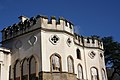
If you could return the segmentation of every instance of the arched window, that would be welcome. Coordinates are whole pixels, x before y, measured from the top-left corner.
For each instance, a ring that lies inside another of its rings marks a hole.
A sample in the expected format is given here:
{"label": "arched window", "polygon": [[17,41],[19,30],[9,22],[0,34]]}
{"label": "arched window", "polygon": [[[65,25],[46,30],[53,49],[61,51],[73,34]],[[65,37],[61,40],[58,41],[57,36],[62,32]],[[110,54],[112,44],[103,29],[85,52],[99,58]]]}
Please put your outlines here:
{"label": "arched window", "polygon": [[38,78],[36,77],[37,71],[36,73],[37,69],[36,71],[37,66],[37,62],[34,56],[33,55],[30,59],[29,66],[30,73],[29,71],[30,75],[30,80],[36,80]]}
{"label": "arched window", "polygon": [[58,54],[54,54],[50,57],[51,65],[51,70],[54,71],[59,71],[57,72],[61,71],[61,58]]}
{"label": "arched window", "polygon": [[19,60],[17,60],[14,66],[14,80],[20,80],[20,72],[21,74],[20,64]]}
{"label": "arched window", "polygon": [[68,72],[70,73],[74,73],[74,64],[73,59],[70,55],[67,59],[68,63]]}
{"label": "arched window", "polygon": [[81,59],[81,53],[79,49],[76,50],[77,55],[77,59]]}
{"label": "arched window", "polygon": [[103,68],[102,71],[102,80],[106,80],[105,70]]}
{"label": "arched window", "polygon": [[79,80],[83,79],[83,70],[81,65],[79,63],[78,65],[78,79],[81,79]]}
{"label": "arched window", "polygon": [[28,69],[29,71],[27,59],[24,59],[23,63],[22,64],[22,80],[28,80]]}
{"label": "arched window", "polygon": [[95,67],[92,67],[91,70],[91,76],[92,80],[99,80],[98,71]]}

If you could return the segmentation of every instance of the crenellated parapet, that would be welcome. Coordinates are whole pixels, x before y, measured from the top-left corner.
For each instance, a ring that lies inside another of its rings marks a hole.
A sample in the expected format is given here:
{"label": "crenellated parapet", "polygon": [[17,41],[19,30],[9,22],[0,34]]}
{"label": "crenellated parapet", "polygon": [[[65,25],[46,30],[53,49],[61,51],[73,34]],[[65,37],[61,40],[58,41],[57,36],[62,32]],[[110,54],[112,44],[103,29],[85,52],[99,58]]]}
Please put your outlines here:
{"label": "crenellated parapet", "polygon": [[46,29],[59,30],[66,31],[72,34],[74,34],[73,24],[69,21],[65,19],[62,17],[61,17],[57,20],[55,16],[51,16],[50,20],[47,18],[49,17],[43,16],[41,18],[41,27]]}
{"label": "crenellated parapet", "polygon": [[74,34],[73,24],[69,21],[65,19],[62,17],[61,17],[57,20],[55,16],[51,16],[51,17],[49,20],[47,16],[45,16],[37,15],[37,16],[29,18],[28,18],[24,16],[21,16],[18,18],[22,20],[20,22],[7,27],[8,28],[4,28],[1,32],[2,32],[2,41],[4,41],[8,39],[10,39],[17,36],[25,33],[36,29],[39,28],[46,30],[62,31],[65,31],[69,33]]}
{"label": "crenellated parapet", "polygon": [[96,37],[86,37],[80,36],[76,34],[74,34],[74,29],[73,25],[74,26],[71,22],[67,20],[62,17],[61,17],[57,19],[56,18],[55,16],[51,16],[50,19],[46,16],[37,15],[37,16],[29,18],[28,18],[24,16],[21,16],[18,18],[22,20],[20,22],[7,27],[8,28],[4,28],[1,32],[2,32],[2,41],[4,41],[15,37],[28,32],[38,29],[53,31],[56,31],[54,32],[59,31],[66,32],[74,35],[75,39],[74,37],[74,42],[77,44],[82,45],[80,46],[91,47],[97,47],[103,49],[103,44],[101,40]]}
{"label": "crenellated parapet", "polygon": [[93,36],[87,37],[80,36],[77,34],[73,34],[75,35],[74,42],[79,45],[86,47],[96,48],[94,47],[98,48],[103,49],[103,42],[98,38]]}
{"label": "crenellated parapet", "polygon": [[[23,18],[20,22],[7,27],[8,28],[4,28],[1,32],[2,32],[2,41],[4,41],[8,39],[10,39],[24,33],[29,31],[31,27],[35,25],[37,23],[37,19],[34,17],[29,18],[31,19],[27,18],[23,20]],[[20,17],[21,17],[21,16],[20,15]]]}

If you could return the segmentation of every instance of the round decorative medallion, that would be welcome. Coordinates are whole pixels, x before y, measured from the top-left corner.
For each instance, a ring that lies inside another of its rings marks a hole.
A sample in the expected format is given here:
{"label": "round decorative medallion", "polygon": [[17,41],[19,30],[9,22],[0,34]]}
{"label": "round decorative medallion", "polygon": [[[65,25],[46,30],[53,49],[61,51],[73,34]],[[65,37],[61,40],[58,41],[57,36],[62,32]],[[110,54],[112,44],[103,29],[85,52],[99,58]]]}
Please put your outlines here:
{"label": "round decorative medallion", "polygon": [[91,52],[88,54],[91,59],[93,59],[94,58],[96,54],[92,51],[93,52]]}
{"label": "round decorative medallion", "polygon": [[70,46],[72,42],[70,38],[68,38],[67,40],[67,44],[70,48]]}
{"label": "round decorative medallion", "polygon": [[37,37],[35,36],[31,36],[29,40],[28,39],[28,43],[31,45],[34,45],[37,41]]}
{"label": "round decorative medallion", "polygon": [[22,43],[19,39],[17,42],[16,40],[15,47],[18,49],[22,47]]}
{"label": "round decorative medallion", "polygon": [[52,35],[49,40],[50,40],[51,43],[55,45],[59,42],[60,39],[59,38],[57,35]]}

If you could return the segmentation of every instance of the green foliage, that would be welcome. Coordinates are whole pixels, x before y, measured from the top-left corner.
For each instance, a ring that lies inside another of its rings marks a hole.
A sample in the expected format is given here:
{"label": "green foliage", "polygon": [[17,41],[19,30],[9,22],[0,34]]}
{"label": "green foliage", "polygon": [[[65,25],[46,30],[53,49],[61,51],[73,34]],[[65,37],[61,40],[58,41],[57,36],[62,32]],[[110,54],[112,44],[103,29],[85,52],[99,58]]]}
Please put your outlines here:
{"label": "green foliage", "polygon": [[105,61],[107,68],[109,68],[114,69],[114,70],[111,77],[110,76],[110,80],[112,80],[112,79],[114,75],[114,74],[118,73],[116,74],[120,75],[120,43],[113,40],[114,39],[110,36],[111,37],[106,37],[102,38],[103,44],[104,42],[104,46],[105,52],[104,53],[105,57]]}

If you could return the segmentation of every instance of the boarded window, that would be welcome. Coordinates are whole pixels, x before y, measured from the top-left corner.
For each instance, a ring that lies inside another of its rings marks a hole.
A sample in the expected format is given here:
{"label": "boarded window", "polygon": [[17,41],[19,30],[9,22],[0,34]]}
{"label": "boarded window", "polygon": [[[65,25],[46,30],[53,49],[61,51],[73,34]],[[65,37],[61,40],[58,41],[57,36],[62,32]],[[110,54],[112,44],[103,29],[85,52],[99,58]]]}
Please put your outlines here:
{"label": "boarded window", "polygon": [[68,58],[68,72],[70,73],[74,73],[74,68],[73,59],[70,55]]}
{"label": "boarded window", "polygon": [[91,76],[92,80],[99,80],[98,71],[97,69],[93,67],[92,69],[91,67]]}
{"label": "boarded window", "polygon": [[102,71],[102,80],[106,80],[105,70],[103,68]]}
{"label": "boarded window", "polygon": [[78,79],[83,79],[83,72],[82,67],[79,63],[78,68]]}
{"label": "boarded window", "polygon": [[20,74],[21,73],[20,69],[21,71],[20,66],[20,62],[18,61],[16,61],[16,63],[14,67],[14,79],[16,80],[20,80]]}
{"label": "boarded window", "polygon": [[30,80],[36,80],[36,61],[34,57],[31,57],[30,62]]}
{"label": "boarded window", "polygon": [[28,80],[28,69],[27,60],[25,59],[22,65],[22,80]]}
{"label": "boarded window", "polygon": [[56,54],[55,54],[51,56],[52,67],[52,71],[60,71],[61,67],[60,69],[60,57]]}

